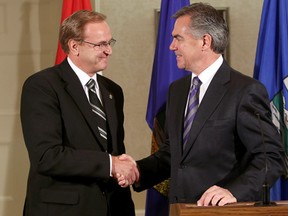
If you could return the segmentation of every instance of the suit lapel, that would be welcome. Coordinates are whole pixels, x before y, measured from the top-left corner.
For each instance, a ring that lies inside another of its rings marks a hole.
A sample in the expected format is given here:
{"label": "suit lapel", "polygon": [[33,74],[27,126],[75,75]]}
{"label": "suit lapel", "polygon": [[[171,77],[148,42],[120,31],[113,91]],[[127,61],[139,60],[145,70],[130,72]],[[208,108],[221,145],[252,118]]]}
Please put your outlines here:
{"label": "suit lapel", "polygon": [[171,113],[169,118],[173,125],[172,127],[176,129],[172,132],[176,134],[173,137],[175,138],[175,143],[179,143],[179,146],[177,147],[178,151],[177,153],[180,159],[182,155],[183,143],[183,134],[184,120],[184,116],[186,105],[188,95],[190,87],[191,81],[191,75],[187,76],[186,76],[181,80],[183,81],[179,80],[180,82],[181,83],[177,84],[177,89],[175,89],[170,93],[173,94],[171,99],[173,103],[169,109],[171,109]]}
{"label": "suit lapel", "polygon": [[98,129],[98,127],[95,115],[92,111],[86,95],[80,82],[77,76],[68,63],[66,59],[60,66],[61,70],[60,70],[59,74],[65,82],[66,86],[64,87],[75,103],[78,107],[90,128],[93,133],[98,141],[98,143],[104,152],[107,148],[107,145],[106,145],[102,142],[99,141],[103,139],[101,138]]}
{"label": "suit lapel", "polygon": [[109,92],[108,86],[105,85],[106,82],[103,82],[101,75],[97,75],[98,84],[100,89],[102,98],[102,102],[105,108],[107,122],[109,130],[111,137],[111,145],[113,145],[113,152],[118,152],[116,143],[117,143],[117,130],[118,120],[116,110],[115,100],[114,96],[110,90]]}
{"label": "suit lapel", "polygon": [[216,108],[221,101],[228,89],[229,84],[228,86],[227,84],[230,80],[230,67],[226,64],[228,63],[224,62],[219,69],[212,80],[203,98],[195,116],[190,133],[186,148],[184,149],[182,160],[184,160],[190,151],[196,139],[204,125]]}

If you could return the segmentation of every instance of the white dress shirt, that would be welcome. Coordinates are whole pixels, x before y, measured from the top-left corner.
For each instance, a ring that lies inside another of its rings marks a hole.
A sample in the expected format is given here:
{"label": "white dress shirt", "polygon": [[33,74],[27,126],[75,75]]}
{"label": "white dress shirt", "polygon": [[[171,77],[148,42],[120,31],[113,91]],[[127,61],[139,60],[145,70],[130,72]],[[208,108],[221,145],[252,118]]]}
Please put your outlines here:
{"label": "white dress shirt", "polygon": [[[91,77],[86,73],[75,65],[70,59],[71,58],[67,57],[67,60],[69,64],[79,79],[81,83],[87,97],[88,101],[89,101],[88,87],[86,85],[87,83],[91,78],[95,80],[96,83],[95,88],[97,95],[101,103],[103,104],[101,98],[101,96],[99,86],[97,80],[97,76],[98,74],[96,73]],[[109,153],[110,165],[110,176],[112,176],[112,158],[110,154]]]}
{"label": "white dress shirt", "polygon": [[[198,77],[202,83],[200,87],[199,98],[199,106],[201,102],[212,80],[214,76],[222,64],[223,62],[223,58],[221,54],[218,59],[216,61],[203,71],[202,71]],[[188,92],[186,105],[185,114],[186,115],[187,108],[188,104],[189,96],[189,92]],[[193,79],[196,75],[192,72],[191,83],[191,88],[193,83]]]}

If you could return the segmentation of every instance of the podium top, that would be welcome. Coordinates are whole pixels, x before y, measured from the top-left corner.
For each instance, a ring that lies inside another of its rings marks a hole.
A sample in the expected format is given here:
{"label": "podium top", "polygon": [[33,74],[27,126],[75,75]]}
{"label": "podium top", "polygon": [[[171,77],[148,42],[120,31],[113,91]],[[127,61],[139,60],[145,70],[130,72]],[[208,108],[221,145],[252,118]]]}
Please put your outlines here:
{"label": "podium top", "polygon": [[170,205],[170,216],[191,216],[195,215],[200,216],[212,216],[219,215],[223,216],[228,215],[235,216],[244,215],[255,216],[260,215],[279,216],[288,215],[288,201],[280,201],[276,202],[277,206],[254,206],[255,202],[243,202],[232,204],[228,204],[224,206],[214,206],[200,207],[195,204],[187,204],[179,203]]}

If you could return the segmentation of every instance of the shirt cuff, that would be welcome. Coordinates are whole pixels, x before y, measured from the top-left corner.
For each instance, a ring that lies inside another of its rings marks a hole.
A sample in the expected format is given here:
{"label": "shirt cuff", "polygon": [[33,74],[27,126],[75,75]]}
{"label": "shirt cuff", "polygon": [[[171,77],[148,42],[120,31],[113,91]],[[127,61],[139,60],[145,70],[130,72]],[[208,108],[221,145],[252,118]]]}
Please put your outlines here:
{"label": "shirt cuff", "polygon": [[112,177],[112,157],[109,153],[110,166],[110,177]]}

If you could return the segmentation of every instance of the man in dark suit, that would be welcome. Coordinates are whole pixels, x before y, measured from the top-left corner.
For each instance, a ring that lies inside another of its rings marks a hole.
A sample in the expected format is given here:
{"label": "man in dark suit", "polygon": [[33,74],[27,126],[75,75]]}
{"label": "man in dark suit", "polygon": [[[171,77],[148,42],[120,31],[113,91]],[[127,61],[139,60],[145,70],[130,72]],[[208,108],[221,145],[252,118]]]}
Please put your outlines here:
{"label": "man in dark suit", "polygon": [[26,80],[23,88],[21,102],[21,118],[24,137],[30,160],[30,168],[24,212],[24,216],[115,216],[135,216],[134,206],[129,188],[120,188],[115,178],[117,173],[125,176],[127,180],[127,186],[137,179],[137,165],[129,161],[120,161],[116,156],[125,153],[123,123],[124,119],[123,108],[123,93],[121,87],[108,79],[96,73],[107,68],[109,57],[112,53],[112,47],[116,41],[112,37],[105,15],[96,12],[83,10],[75,13],[65,20],[60,29],[59,39],[63,50],[69,56],[60,64],[34,74]]}
{"label": "man in dark suit", "polygon": [[[254,201],[261,200],[262,187],[266,175],[268,182],[271,186],[283,172],[283,165],[284,151],[280,135],[272,123],[268,97],[265,87],[259,82],[236,71],[229,66],[222,56],[228,42],[228,29],[225,21],[211,5],[196,3],[182,9],[175,14],[176,20],[172,34],[173,38],[170,48],[175,53],[178,67],[193,73],[171,84],[166,105],[166,131],[167,139],[161,146],[159,151],[152,155],[137,162],[141,178],[133,188],[138,191],[146,189],[164,180],[171,176],[170,185],[170,203],[196,203],[200,206],[219,205],[244,201]],[[265,171],[265,150],[267,154],[268,172]],[[128,156],[122,156],[121,160],[132,159]],[[123,178],[119,177],[120,186]]]}

